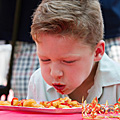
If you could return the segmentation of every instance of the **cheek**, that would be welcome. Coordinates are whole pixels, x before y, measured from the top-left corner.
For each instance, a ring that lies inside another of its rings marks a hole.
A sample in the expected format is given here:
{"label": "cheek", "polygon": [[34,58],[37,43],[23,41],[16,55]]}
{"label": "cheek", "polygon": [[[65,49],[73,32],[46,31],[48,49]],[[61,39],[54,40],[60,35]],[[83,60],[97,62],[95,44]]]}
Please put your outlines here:
{"label": "cheek", "polygon": [[69,76],[68,74],[69,78],[70,81],[68,82],[72,83],[72,84],[77,86],[78,85],[82,84],[83,81],[90,75],[94,61],[93,63],[93,60],[85,60],[82,62],[78,63],[76,67],[72,68],[72,71],[70,71]]}
{"label": "cheek", "polygon": [[85,79],[89,76],[92,70],[93,64],[94,64],[93,60],[89,60],[91,59],[87,60],[82,64],[80,68],[81,74],[81,76],[85,77]]}
{"label": "cheek", "polygon": [[50,85],[52,84],[51,81],[51,79],[49,73],[49,68],[46,66],[41,64],[41,73],[43,78],[46,82],[47,83]]}

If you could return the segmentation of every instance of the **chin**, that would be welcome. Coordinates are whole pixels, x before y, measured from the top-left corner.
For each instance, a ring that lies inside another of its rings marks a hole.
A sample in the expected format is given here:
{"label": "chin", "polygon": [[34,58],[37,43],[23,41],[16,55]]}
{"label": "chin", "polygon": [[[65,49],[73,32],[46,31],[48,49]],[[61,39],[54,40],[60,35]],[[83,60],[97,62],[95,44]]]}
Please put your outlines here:
{"label": "chin", "polygon": [[63,95],[67,95],[72,93],[72,91],[63,91],[63,93],[62,91]]}

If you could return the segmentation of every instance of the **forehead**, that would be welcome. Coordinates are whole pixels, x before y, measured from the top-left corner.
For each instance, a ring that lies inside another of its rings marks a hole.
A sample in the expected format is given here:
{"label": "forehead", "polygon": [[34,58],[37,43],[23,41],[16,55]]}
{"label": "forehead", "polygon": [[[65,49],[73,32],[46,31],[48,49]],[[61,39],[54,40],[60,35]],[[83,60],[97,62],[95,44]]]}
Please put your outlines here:
{"label": "forehead", "polygon": [[46,47],[44,48],[48,47],[47,48],[50,46],[53,48],[55,48],[59,49],[64,48],[64,50],[66,49],[70,49],[68,48],[72,49],[73,48],[74,50],[74,47],[78,49],[79,48],[83,48],[90,47],[90,46],[82,42],[84,41],[83,39],[79,39],[71,35],[65,35],[51,34],[47,34],[41,33],[43,34],[38,34],[37,37],[37,43],[42,47]]}
{"label": "forehead", "polygon": [[37,52],[41,53],[54,54],[52,53],[57,54],[63,54],[74,53],[72,54],[83,52],[87,50],[90,51],[90,46],[84,44],[80,41],[75,39],[74,37],[68,36],[55,35],[47,34],[39,34],[37,37],[37,49],[39,49],[39,51]]}
{"label": "forehead", "polygon": [[57,42],[62,41],[63,43],[63,44],[67,41],[68,44],[71,44],[71,42],[76,43],[79,45],[80,44],[85,45],[84,41],[83,43],[84,39],[82,38],[78,38],[72,35],[62,35],[56,34],[42,33],[38,33],[40,34],[36,34],[36,39],[34,40],[38,43],[49,42],[54,41],[52,42]]}

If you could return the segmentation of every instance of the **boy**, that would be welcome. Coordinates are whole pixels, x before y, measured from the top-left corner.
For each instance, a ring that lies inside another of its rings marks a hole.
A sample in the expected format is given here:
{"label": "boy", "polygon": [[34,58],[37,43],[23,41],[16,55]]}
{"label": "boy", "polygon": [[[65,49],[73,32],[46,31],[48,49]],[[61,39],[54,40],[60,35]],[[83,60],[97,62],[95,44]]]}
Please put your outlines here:
{"label": "boy", "polygon": [[99,103],[105,103],[107,99],[110,104],[114,104],[120,96],[120,67],[109,58],[107,56],[104,52],[105,50],[105,44],[103,40],[103,22],[100,7],[98,0],[43,0],[36,10],[33,16],[33,22],[31,28],[31,34],[36,44],[37,50],[38,55],[41,68],[36,71],[31,77],[29,84],[28,90],[28,94],[27,99],[34,99],[37,101],[44,101],[48,100],[48,101],[62,97],[69,96],[72,100],[76,100],[82,102],[83,95],[87,102],[91,102],[94,97],[98,97]]}

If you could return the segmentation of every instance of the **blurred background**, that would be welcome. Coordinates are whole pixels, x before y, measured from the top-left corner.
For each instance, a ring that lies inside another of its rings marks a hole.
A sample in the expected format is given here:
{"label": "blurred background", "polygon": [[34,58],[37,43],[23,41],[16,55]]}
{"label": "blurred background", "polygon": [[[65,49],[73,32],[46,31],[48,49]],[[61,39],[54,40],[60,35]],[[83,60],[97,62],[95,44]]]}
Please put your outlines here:
{"label": "blurred background", "polygon": [[30,35],[30,28],[32,19],[31,18],[34,11],[39,4],[40,4],[41,0],[0,0],[0,96],[2,96],[2,100],[7,99],[6,97],[1,95],[3,94],[8,95],[10,89],[11,97],[9,95],[9,101],[13,96],[21,99],[25,99],[27,95],[27,88],[30,77],[33,72],[38,68],[39,68],[39,63],[38,58],[36,54],[36,51],[35,44]]}

